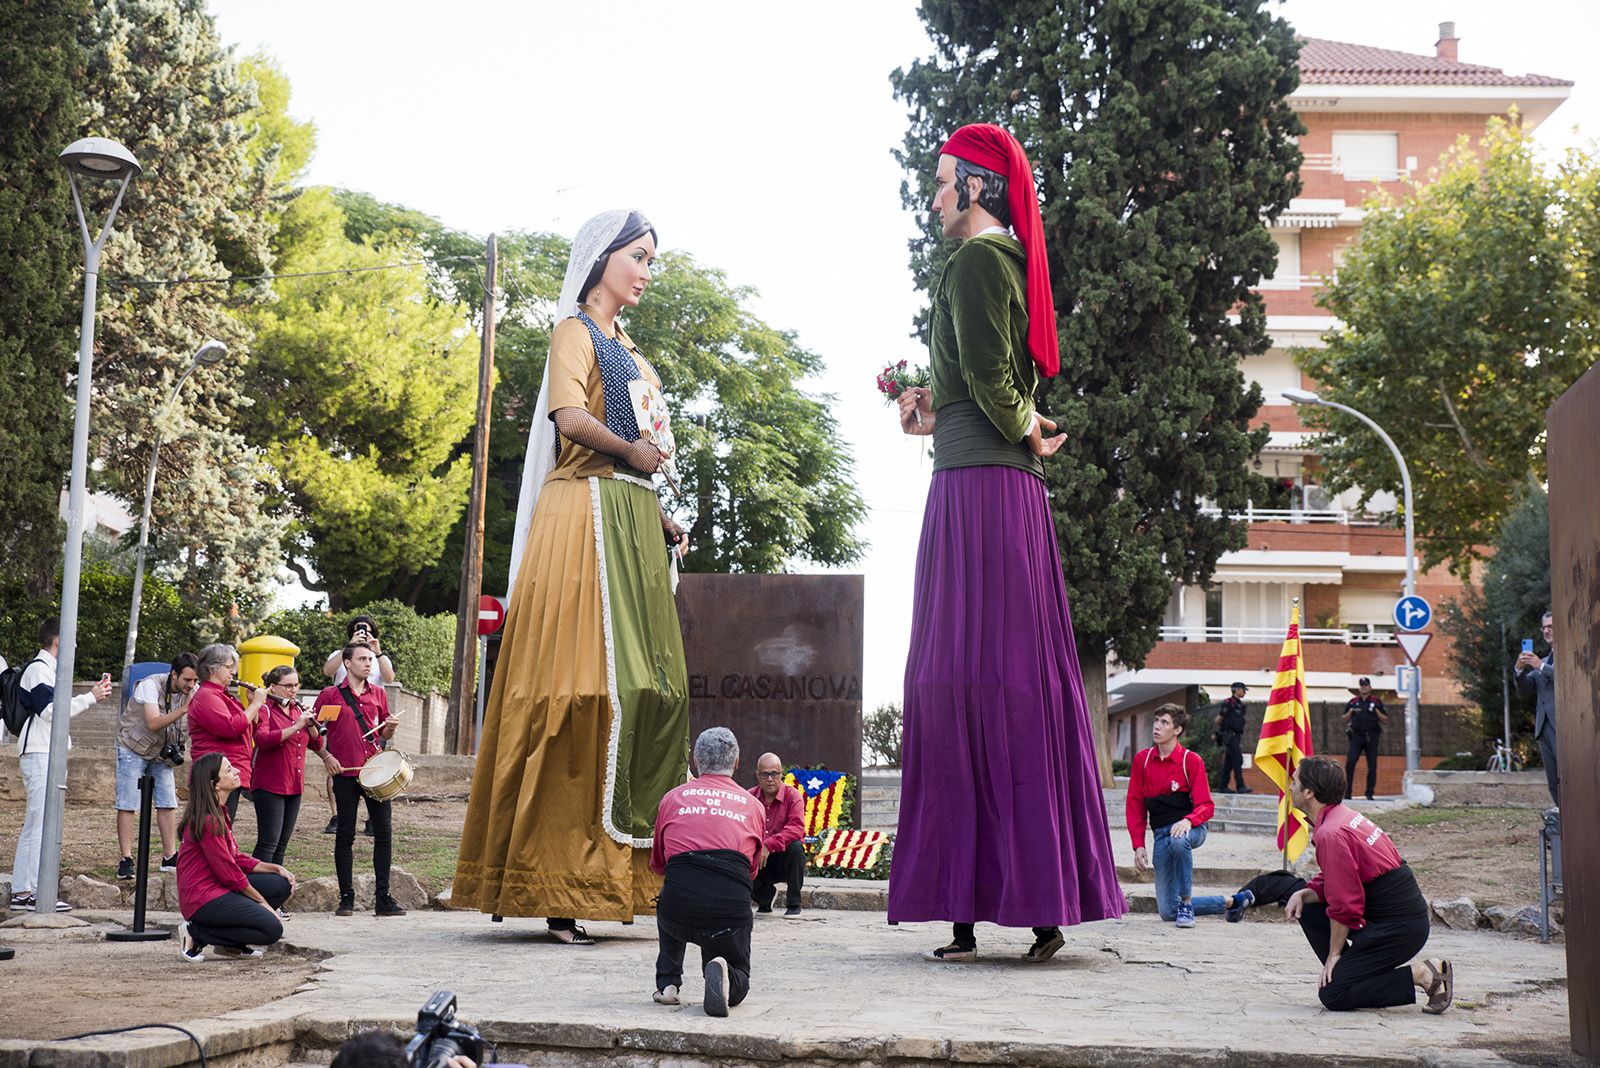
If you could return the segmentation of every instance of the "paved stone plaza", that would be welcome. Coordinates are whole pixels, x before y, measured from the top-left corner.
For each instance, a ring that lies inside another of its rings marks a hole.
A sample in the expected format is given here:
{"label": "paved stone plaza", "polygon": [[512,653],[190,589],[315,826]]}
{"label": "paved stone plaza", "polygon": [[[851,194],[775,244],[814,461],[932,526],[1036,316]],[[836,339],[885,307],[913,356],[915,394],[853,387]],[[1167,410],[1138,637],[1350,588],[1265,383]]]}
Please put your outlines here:
{"label": "paved stone plaza", "polygon": [[[256,1049],[252,1064],[320,1062],[354,1026],[409,1025],[426,996],[443,987],[457,992],[462,1016],[501,1041],[501,1059],[543,1063],[724,1064],[800,1059],[872,1064],[964,1062],[1057,1065],[1175,1064],[1234,1065],[1490,1065],[1511,1063],[1490,1052],[1566,1026],[1564,947],[1487,932],[1434,931],[1427,953],[1450,957],[1458,968],[1457,1007],[1436,1018],[1411,1008],[1336,1014],[1323,1011],[1315,997],[1316,964],[1297,927],[1262,916],[1240,925],[1204,917],[1193,931],[1180,931],[1146,913],[1073,929],[1062,953],[1044,966],[1022,963],[1029,933],[979,926],[981,960],[969,965],[929,965],[918,956],[948,933],[942,925],[887,926],[880,911],[812,908],[799,920],[760,916],[755,933],[753,993],[724,1020],[703,1015],[697,970],[691,970],[679,1008],[653,1005],[654,922],[590,924],[599,944],[585,948],[556,945],[535,919],[494,923],[475,913],[429,911],[394,920],[301,913],[287,924],[286,948],[322,957],[318,973],[291,997],[200,1024],[213,1062],[231,1051]],[[24,1054],[24,1043],[0,1043],[0,1068],[28,1065],[169,1065],[189,1062],[193,1048],[176,1035],[148,1032],[61,1045]],[[148,966],[153,981],[201,980],[210,969],[250,969],[248,960],[183,965],[171,941],[121,949]],[[28,940],[57,934],[15,931]]]}

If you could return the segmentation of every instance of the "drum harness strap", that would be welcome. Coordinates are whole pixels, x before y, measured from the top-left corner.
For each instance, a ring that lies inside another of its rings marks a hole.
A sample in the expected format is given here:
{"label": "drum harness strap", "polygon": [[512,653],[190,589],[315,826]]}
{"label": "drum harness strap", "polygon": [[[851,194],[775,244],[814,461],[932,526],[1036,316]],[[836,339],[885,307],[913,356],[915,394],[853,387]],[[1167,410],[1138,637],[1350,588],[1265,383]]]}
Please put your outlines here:
{"label": "drum harness strap", "polygon": [[374,744],[381,750],[386,748],[386,740],[375,737],[360,709],[358,700],[347,685],[342,685],[338,688],[342,697],[354,713],[362,732],[363,740],[371,739]]}

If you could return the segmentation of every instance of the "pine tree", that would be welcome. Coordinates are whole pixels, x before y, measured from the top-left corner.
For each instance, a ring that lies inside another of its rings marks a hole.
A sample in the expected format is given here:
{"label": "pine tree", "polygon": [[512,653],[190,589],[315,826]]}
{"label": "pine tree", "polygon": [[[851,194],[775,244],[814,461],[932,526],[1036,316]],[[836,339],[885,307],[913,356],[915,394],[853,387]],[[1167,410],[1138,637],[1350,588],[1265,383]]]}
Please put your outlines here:
{"label": "pine tree", "polygon": [[35,596],[47,594],[54,586],[62,539],[57,518],[58,501],[70,455],[71,412],[63,388],[75,365],[82,256],[66,176],[56,157],[77,135],[83,60],[74,32],[88,11],[84,0],[0,0],[0,129],[0,409],[8,416],[0,422],[0,552],[8,575]]}
{"label": "pine tree", "polygon": [[270,267],[276,153],[251,153],[256,90],[221,44],[202,0],[96,0],[79,33],[88,63],[82,83],[89,95],[82,130],[122,141],[139,159],[145,172],[131,183],[106,254],[96,338],[94,449],[102,469],[97,483],[139,508],[159,407],[203,340],[216,337],[231,346],[226,362],[197,371],[172,409],[161,417],[162,447],[151,525],[151,560],[172,570],[186,599],[197,611],[258,602],[279,571],[279,545],[289,518],[262,508],[272,474],[241,434],[253,401],[238,388],[252,338],[239,313],[270,298],[268,284],[143,284],[143,280],[260,275]]}
{"label": "pine tree", "polygon": [[[911,105],[911,125],[899,156],[909,175],[903,189],[908,207],[927,209],[938,146],[958,125],[993,121],[1016,134],[1036,168],[1062,345],[1062,373],[1041,388],[1038,405],[1070,435],[1067,446],[1045,466],[1092,720],[1105,767],[1105,651],[1136,667],[1153,647],[1174,581],[1205,583],[1222,553],[1244,545],[1243,524],[1202,514],[1203,505],[1242,511],[1252,482],[1246,464],[1265,442],[1266,431],[1247,429],[1262,397],[1244,382],[1238,361],[1268,348],[1263,305],[1249,288],[1273,267],[1275,252],[1261,221],[1277,216],[1297,190],[1299,123],[1284,97],[1297,86],[1297,44],[1291,29],[1259,0],[1080,0],[971,3],[925,0],[920,9],[937,54],[892,75],[896,92]],[[933,227],[911,247],[914,274],[924,287],[949,251]]]}

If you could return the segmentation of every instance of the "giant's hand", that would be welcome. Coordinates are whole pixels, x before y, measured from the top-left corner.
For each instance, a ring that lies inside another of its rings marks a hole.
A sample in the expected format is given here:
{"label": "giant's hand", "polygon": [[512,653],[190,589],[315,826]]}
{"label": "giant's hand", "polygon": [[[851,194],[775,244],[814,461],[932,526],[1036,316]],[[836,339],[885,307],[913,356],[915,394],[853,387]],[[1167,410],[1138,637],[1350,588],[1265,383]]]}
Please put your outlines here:
{"label": "giant's hand", "polygon": [[1032,425],[1024,440],[1032,454],[1044,458],[1050,458],[1067,442],[1067,435],[1063,433],[1047,438],[1043,437],[1043,430],[1055,431],[1058,425],[1052,420],[1034,412]]}
{"label": "giant's hand", "polygon": [[902,431],[909,435],[924,436],[933,434],[935,415],[931,407],[931,391],[923,387],[912,387],[903,391],[897,399],[899,419]]}

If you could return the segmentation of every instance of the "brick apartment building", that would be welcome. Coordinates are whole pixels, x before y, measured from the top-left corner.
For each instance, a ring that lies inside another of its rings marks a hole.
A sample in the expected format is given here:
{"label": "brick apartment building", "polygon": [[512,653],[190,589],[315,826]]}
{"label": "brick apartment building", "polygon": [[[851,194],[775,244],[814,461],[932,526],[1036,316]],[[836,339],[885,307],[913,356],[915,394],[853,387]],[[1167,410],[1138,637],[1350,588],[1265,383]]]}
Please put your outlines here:
{"label": "brick apartment building", "polygon": [[[1379,493],[1364,511],[1357,511],[1358,491],[1330,497],[1320,486],[1318,460],[1298,411],[1279,394],[1284,388],[1315,388],[1296,368],[1290,350],[1317,345],[1337,321],[1315,302],[1324,279],[1334,274],[1363,217],[1362,203],[1375,188],[1403,196],[1406,180],[1422,180],[1462,135],[1477,140],[1489,119],[1515,108],[1527,130],[1549,117],[1570,93],[1572,82],[1538,75],[1510,75],[1498,69],[1461,61],[1454,23],[1443,23],[1432,56],[1318,39],[1305,39],[1300,57],[1301,85],[1291,99],[1308,131],[1301,139],[1303,191],[1270,229],[1279,251],[1277,271],[1260,285],[1274,347],[1241,365],[1246,377],[1260,385],[1266,399],[1254,424],[1270,426],[1270,439],[1254,466],[1275,484],[1270,498],[1251,504],[1247,548],[1223,556],[1210,587],[1175,588],[1157,646],[1140,671],[1109,665],[1112,756],[1124,759],[1148,742],[1152,708],[1165,701],[1194,701],[1200,691],[1219,701],[1236,678],[1250,685],[1255,724],[1270,689],[1293,598],[1300,598],[1309,701],[1342,708],[1360,676],[1368,675],[1394,712],[1394,667],[1405,660],[1393,637],[1392,609],[1405,575],[1403,533],[1376,518],[1395,509],[1393,496]],[[1436,634],[1421,658],[1424,767],[1449,754],[1444,712],[1462,701],[1449,672],[1447,640]],[[1396,715],[1380,763],[1386,789],[1396,789],[1403,762],[1403,731]],[[1441,568],[1418,575],[1418,592],[1436,607],[1457,594],[1461,585]]]}

